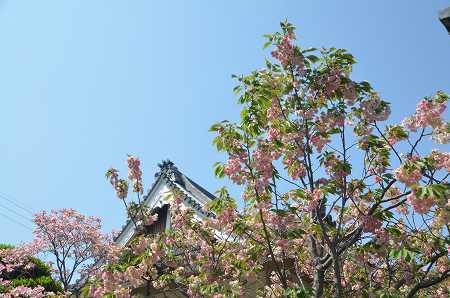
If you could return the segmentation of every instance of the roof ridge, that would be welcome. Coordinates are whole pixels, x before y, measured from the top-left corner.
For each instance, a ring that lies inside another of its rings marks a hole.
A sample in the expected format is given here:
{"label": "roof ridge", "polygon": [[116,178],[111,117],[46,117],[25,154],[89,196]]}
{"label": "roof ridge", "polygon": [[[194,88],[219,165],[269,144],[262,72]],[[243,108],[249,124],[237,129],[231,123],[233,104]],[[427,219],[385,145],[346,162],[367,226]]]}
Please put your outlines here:
{"label": "roof ridge", "polygon": [[[168,179],[168,181],[176,183],[183,188],[189,193],[194,196],[197,194],[191,192],[194,190],[194,192],[198,192],[198,194],[204,196],[208,200],[212,200],[216,198],[214,195],[207,190],[192,179],[180,171],[171,160],[167,159],[158,164],[158,167],[161,169],[155,174],[155,178],[162,177]],[[156,178],[155,182],[158,180]],[[153,188],[153,184],[152,187],[150,190]]]}

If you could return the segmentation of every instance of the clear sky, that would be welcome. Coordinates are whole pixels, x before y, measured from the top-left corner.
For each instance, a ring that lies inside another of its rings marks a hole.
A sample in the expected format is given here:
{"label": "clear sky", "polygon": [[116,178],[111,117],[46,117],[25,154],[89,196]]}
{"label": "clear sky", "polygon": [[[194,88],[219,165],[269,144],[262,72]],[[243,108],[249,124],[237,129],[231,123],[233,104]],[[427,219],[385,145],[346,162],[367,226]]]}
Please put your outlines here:
{"label": "clear sky", "polygon": [[[383,98],[392,102],[393,119],[400,120],[412,112],[418,99],[440,89],[450,92],[450,37],[438,19],[438,10],[450,5],[450,1],[391,1],[318,1],[255,1],[193,1],[145,0],[123,1],[104,0],[64,1],[0,0],[0,242],[15,243],[31,239],[29,214],[10,202],[15,202],[33,212],[71,206],[83,213],[103,217],[106,231],[120,228],[125,218],[124,210],[104,177],[105,170],[113,165],[124,171],[127,152],[139,156],[142,160],[147,186],[151,185],[158,161],[171,158],[183,172],[211,191],[230,183],[213,177],[212,164],[224,158],[211,146],[212,134],[207,131],[213,122],[225,119],[237,119],[239,108],[233,95],[231,74],[242,74],[263,66],[264,57],[270,53],[262,50],[263,34],[277,30],[280,21],[286,18],[298,28],[299,43],[305,46],[343,47],[349,49],[359,61],[354,70],[354,79],[370,81]],[[5,215],[21,223],[14,223]]]}

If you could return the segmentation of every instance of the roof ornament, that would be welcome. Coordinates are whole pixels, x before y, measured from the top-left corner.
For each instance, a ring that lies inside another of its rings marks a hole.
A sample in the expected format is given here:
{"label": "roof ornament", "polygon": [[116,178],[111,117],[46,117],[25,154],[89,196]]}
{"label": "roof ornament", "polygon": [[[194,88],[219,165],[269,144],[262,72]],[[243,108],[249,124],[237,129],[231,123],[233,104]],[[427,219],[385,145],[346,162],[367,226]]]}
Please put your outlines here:
{"label": "roof ornament", "polygon": [[156,178],[161,176],[173,182],[177,182],[180,181],[180,173],[178,169],[174,164],[173,162],[168,159],[167,159],[158,164],[159,169],[161,170],[155,174]]}

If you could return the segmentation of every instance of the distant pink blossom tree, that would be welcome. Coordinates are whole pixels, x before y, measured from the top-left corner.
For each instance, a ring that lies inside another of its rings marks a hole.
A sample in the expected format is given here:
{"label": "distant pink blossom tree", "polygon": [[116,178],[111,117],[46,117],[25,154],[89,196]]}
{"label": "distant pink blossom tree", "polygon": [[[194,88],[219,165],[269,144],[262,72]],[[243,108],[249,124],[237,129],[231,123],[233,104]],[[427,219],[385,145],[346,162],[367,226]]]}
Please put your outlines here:
{"label": "distant pink blossom tree", "polygon": [[82,274],[87,277],[94,268],[95,263],[105,257],[111,245],[111,241],[110,237],[101,231],[101,221],[99,218],[82,215],[73,209],[61,209],[48,212],[44,211],[35,215],[33,220],[37,227],[34,232],[35,238],[32,243],[36,250],[45,253],[52,255],[55,261],[58,278],[67,292],[71,282],[76,274]]}

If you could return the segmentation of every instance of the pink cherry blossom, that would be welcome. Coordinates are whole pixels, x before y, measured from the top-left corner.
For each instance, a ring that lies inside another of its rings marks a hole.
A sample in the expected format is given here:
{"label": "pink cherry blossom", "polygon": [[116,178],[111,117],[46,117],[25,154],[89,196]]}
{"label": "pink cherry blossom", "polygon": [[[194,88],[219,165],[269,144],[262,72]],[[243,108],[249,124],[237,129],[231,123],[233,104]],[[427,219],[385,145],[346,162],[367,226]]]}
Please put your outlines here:
{"label": "pink cherry blossom", "polygon": [[416,183],[421,179],[422,175],[420,169],[416,168],[411,169],[407,169],[404,167],[400,167],[395,170],[395,176],[397,180],[409,186]]}
{"label": "pink cherry blossom", "polygon": [[363,231],[366,232],[374,232],[381,227],[382,223],[380,220],[374,217],[369,215],[365,215],[362,219],[363,223]]}
{"label": "pink cherry blossom", "polygon": [[292,34],[288,34],[283,37],[282,41],[272,53],[272,56],[280,62],[284,67],[290,66],[295,67],[296,71],[303,72],[304,66],[304,61],[302,56],[298,55],[295,51],[295,46],[292,44],[293,36]]}
{"label": "pink cherry blossom", "polygon": [[416,193],[417,192],[413,191],[406,197],[412,206],[415,211],[422,214],[428,212],[430,209],[434,204],[435,203],[433,198],[431,197],[423,198],[425,197],[419,198],[421,199],[417,198]]}
{"label": "pink cherry blossom", "polygon": [[127,160],[128,164],[128,179],[133,182],[133,191],[139,193],[143,192],[142,179],[142,172],[140,168],[140,160],[137,158],[131,155],[129,155]]}
{"label": "pink cherry blossom", "polygon": [[277,120],[281,118],[282,116],[282,111],[280,107],[280,105],[277,98],[273,97],[271,100],[271,105],[267,110],[267,118],[272,122]]}
{"label": "pink cherry blossom", "polygon": [[326,138],[319,136],[316,135],[311,138],[311,142],[316,148],[317,152],[319,152],[320,153],[325,145],[328,143],[330,143],[330,140]]}

